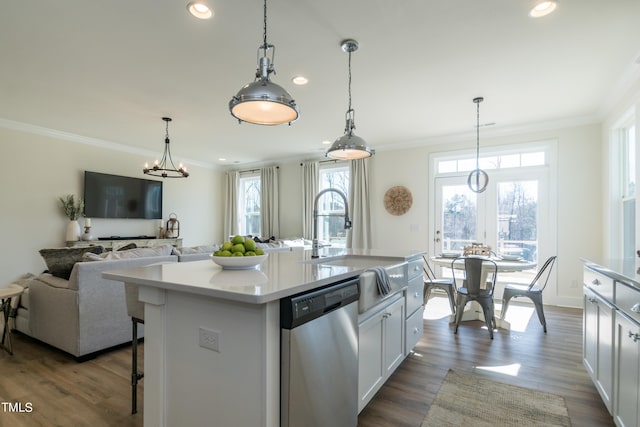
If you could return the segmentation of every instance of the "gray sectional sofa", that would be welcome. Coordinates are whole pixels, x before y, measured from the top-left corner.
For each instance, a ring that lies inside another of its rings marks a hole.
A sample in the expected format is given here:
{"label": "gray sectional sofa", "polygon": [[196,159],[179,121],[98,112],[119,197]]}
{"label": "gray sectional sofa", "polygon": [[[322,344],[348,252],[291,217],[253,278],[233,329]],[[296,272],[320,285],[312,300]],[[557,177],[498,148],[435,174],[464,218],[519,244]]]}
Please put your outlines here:
{"label": "gray sectional sofa", "polygon": [[[151,248],[138,248],[130,251],[84,255],[84,261],[74,263],[68,279],[45,273],[33,277],[25,283],[26,289],[20,300],[15,319],[15,329],[38,340],[71,354],[80,361],[93,357],[98,352],[131,341],[131,319],[127,313],[123,283],[102,278],[102,272],[160,263],[193,261],[208,258],[211,253],[201,247],[195,251],[184,251],[190,253],[178,254],[173,247],[160,247]],[[139,336],[144,335],[140,329]]]}

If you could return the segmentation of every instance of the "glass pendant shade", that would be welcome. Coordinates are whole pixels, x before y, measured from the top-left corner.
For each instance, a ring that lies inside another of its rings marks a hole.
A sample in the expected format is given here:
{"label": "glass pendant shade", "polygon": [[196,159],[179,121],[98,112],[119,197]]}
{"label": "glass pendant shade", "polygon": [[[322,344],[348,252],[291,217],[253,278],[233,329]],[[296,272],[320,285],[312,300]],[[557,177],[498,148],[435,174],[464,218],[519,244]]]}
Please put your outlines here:
{"label": "glass pendant shade", "polygon": [[473,101],[476,105],[477,110],[476,141],[476,169],[470,172],[468,176],[467,183],[470,190],[476,193],[481,193],[485,191],[488,185],[489,178],[487,173],[479,167],[479,130],[480,126],[479,117],[479,104],[484,100],[483,97],[478,97],[473,99]]}
{"label": "glass pendant shade", "polygon": [[294,122],[299,118],[299,112],[295,102],[286,90],[277,84],[273,83],[267,78],[262,78],[259,80],[245,85],[229,103],[229,108],[232,115],[239,120],[255,124],[266,125],[275,125]]}

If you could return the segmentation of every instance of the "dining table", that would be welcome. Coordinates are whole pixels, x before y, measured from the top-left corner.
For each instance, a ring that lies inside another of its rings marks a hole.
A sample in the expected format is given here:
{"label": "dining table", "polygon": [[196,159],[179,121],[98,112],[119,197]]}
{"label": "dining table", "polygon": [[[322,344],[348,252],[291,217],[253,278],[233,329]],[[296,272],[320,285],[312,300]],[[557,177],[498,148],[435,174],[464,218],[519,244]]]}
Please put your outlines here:
{"label": "dining table", "polygon": [[[518,257],[512,257],[469,255],[467,256],[483,258],[495,262],[497,267],[498,279],[500,278],[500,273],[512,273],[537,268],[537,263]],[[453,253],[451,254],[441,254],[430,258],[434,265],[444,268],[464,269],[464,263],[453,263],[454,260],[464,258],[462,254]],[[466,305],[464,311],[461,321],[479,320],[484,322],[484,315],[480,306],[477,302],[473,301]],[[503,329],[510,330],[510,324],[496,314],[496,326]],[[449,319],[451,323],[455,322],[455,315],[452,314]],[[485,283],[488,272],[482,272],[486,277],[481,281]]]}

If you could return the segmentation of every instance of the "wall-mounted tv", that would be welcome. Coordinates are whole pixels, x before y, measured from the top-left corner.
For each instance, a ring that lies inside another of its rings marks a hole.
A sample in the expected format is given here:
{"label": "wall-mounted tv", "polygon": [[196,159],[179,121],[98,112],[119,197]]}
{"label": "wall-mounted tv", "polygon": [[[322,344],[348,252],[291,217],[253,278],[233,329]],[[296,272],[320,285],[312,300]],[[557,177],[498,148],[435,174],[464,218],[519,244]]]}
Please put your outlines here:
{"label": "wall-mounted tv", "polygon": [[162,181],[157,181],[85,171],[84,182],[84,200],[85,204],[84,213],[86,217],[93,218],[153,219],[162,219]]}

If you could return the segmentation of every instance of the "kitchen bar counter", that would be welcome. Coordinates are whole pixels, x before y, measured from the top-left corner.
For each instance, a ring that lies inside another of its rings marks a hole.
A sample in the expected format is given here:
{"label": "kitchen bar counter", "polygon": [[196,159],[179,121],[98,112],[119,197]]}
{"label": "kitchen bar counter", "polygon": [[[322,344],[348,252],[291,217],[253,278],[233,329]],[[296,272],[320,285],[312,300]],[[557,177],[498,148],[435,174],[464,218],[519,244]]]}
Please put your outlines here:
{"label": "kitchen bar counter", "polygon": [[[313,259],[309,250],[270,253],[266,261],[257,268],[246,270],[225,270],[210,260],[190,262],[160,264],[103,273],[104,278],[130,283],[218,298],[226,300],[257,304],[261,304],[313,289],[343,279],[359,275],[365,268],[398,264],[421,254],[422,252],[398,254],[373,250],[356,250],[336,248],[325,248],[320,251],[320,258]],[[323,260],[332,259],[346,255],[361,258],[352,265],[337,265],[323,264]]]}
{"label": "kitchen bar counter", "polygon": [[[311,259],[311,251],[272,252],[258,268],[249,270],[224,270],[210,260],[155,265],[103,273],[103,277],[139,286],[139,299],[145,303],[144,402],[144,426],[151,427],[186,425],[214,425],[218,427],[280,427],[280,299],[357,276],[369,267],[388,266],[406,263],[416,269],[422,252],[399,254],[377,251],[364,251],[327,248],[320,251],[321,258]],[[406,279],[408,267],[403,266],[402,275]],[[332,345],[332,342],[318,342],[319,345]]]}

